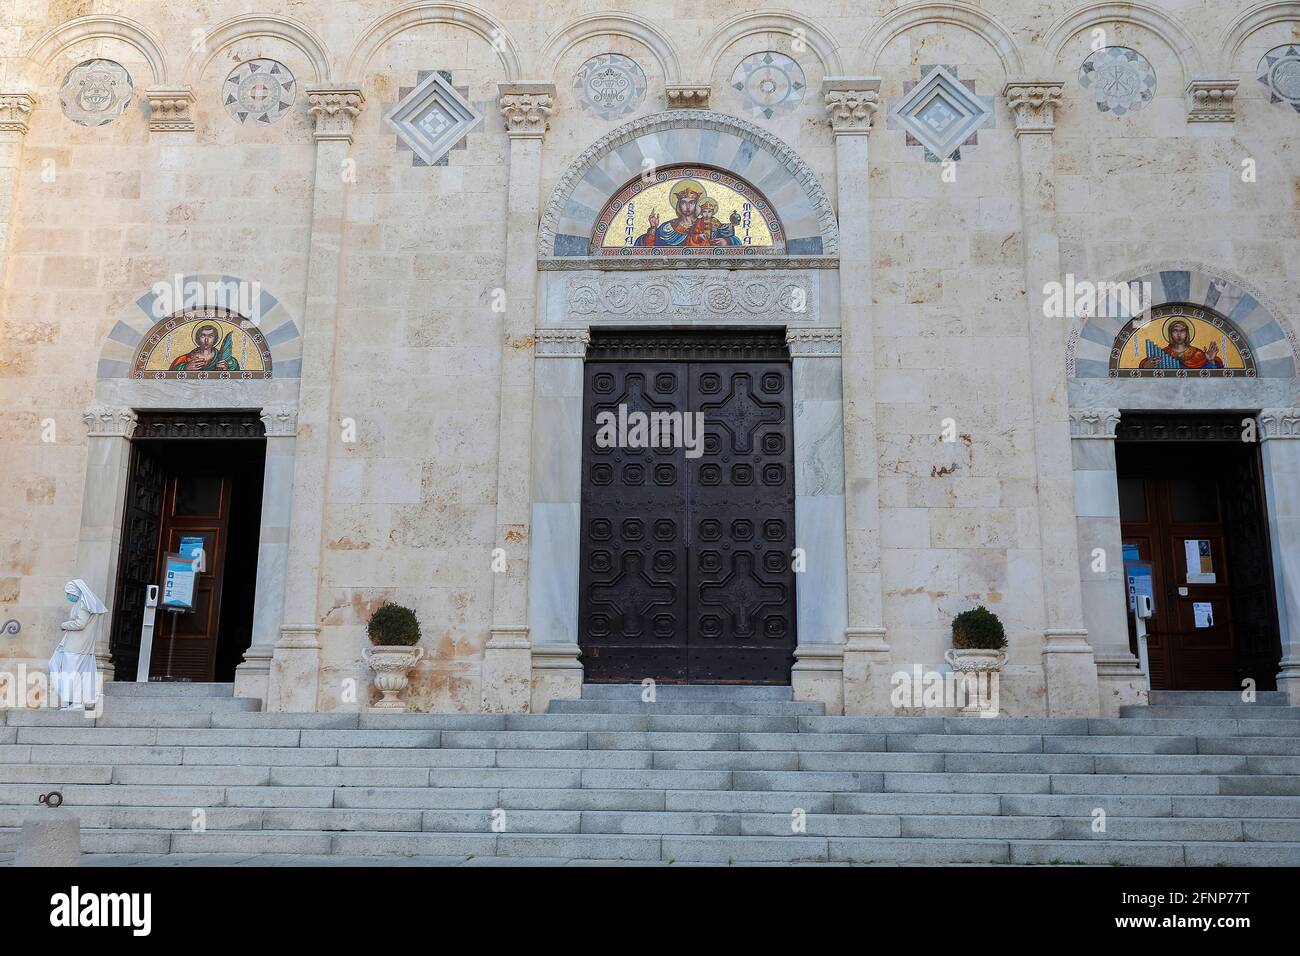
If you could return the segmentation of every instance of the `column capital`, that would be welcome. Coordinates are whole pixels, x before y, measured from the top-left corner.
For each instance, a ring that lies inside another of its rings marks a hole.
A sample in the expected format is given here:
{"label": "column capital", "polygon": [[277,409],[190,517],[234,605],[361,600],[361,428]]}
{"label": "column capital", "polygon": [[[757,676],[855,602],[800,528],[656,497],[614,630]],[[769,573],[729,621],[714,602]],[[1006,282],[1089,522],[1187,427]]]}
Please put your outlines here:
{"label": "column capital", "polygon": [[1189,109],[1187,118],[1188,122],[1221,122],[1232,123],[1235,119],[1235,99],[1240,81],[1233,79],[1200,79],[1189,82],[1186,91]]}
{"label": "column capital", "polygon": [[879,91],[882,80],[878,77],[831,76],[823,78],[822,89],[826,110],[834,136],[870,134],[875,116],[881,105]]}
{"label": "column capital", "polygon": [[1300,439],[1300,408],[1266,408],[1261,411],[1257,418],[1259,426],[1259,441],[1265,441],[1275,439]]}
{"label": "column capital", "polygon": [[195,97],[190,86],[178,86],[174,87],[155,87],[145,90],[145,96],[150,105],[149,128],[151,132],[170,132],[174,131],[191,132],[196,129],[194,111]]}
{"label": "column capital", "polygon": [[839,357],[842,353],[842,331],[838,328],[812,327],[787,328],[786,339],[792,358],[822,357]]}
{"label": "column capital", "polygon": [[306,91],[309,105],[308,111],[315,125],[314,137],[317,142],[340,140],[351,143],[356,118],[364,107],[365,97],[358,84],[331,84],[308,87]]}
{"label": "column capital", "polygon": [[571,358],[584,359],[590,339],[589,331],[585,329],[571,328],[537,328],[534,339],[536,358]]}
{"label": "column capital", "polygon": [[129,407],[121,406],[92,405],[85,410],[82,416],[91,437],[120,437],[129,439],[133,436],[137,422],[136,412]]}
{"label": "column capital", "polygon": [[665,87],[667,105],[668,109],[708,109],[711,92],[711,83],[699,83],[670,84]]}
{"label": "column capital", "polygon": [[1006,81],[1002,90],[1014,117],[1016,137],[1026,134],[1051,134],[1055,127],[1055,109],[1062,103],[1064,80],[1023,78]]}
{"label": "column capital", "polygon": [[1117,426],[1120,420],[1121,414],[1119,408],[1070,409],[1070,426],[1072,439],[1092,439],[1115,440]]}
{"label": "column capital", "polygon": [[0,131],[16,132],[23,136],[28,132],[30,116],[34,110],[37,102],[34,96],[29,92],[9,91],[0,93]]}
{"label": "column capital", "polygon": [[537,81],[499,82],[500,110],[506,122],[507,135],[511,138],[542,139],[549,127],[549,118],[554,111],[556,86],[552,83]]}
{"label": "column capital", "polygon": [[279,437],[294,437],[297,433],[297,406],[265,406],[261,411],[260,416],[265,428],[265,434],[266,438]]}

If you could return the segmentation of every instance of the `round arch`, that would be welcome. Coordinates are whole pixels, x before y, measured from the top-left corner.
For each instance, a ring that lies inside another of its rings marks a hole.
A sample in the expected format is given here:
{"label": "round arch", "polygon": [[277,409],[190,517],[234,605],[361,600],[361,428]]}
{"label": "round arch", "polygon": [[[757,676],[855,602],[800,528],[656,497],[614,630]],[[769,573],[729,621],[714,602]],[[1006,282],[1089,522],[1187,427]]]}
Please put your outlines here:
{"label": "round arch", "polygon": [[[1295,378],[1300,347],[1293,326],[1264,294],[1225,270],[1199,262],[1179,261],[1146,265],[1114,281],[1111,286],[1139,284],[1150,292],[1149,307],[1178,304],[1202,307],[1224,317],[1241,333],[1253,354],[1257,376],[1261,378]],[[1100,291],[1096,311],[1111,314],[1082,317],[1074,321],[1069,334],[1066,359],[1068,378],[1107,378],[1112,348],[1116,339],[1132,317],[1123,307],[1102,309]]]}
{"label": "round arch", "polygon": [[1258,5],[1245,11],[1233,21],[1226,32],[1218,53],[1219,67],[1225,74],[1232,69],[1233,63],[1245,42],[1252,34],[1275,23],[1291,22],[1300,30],[1300,3],[1293,0],[1277,0]]}
{"label": "round arch", "polygon": [[331,58],[322,39],[306,26],[288,17],[257,15],[231,17],[219,24],[208,33],[202,51],[192,51],[187,59],[182,72],[182,82],[188,84],[196,82],[202,72],[223,49],[246,38],[269,37],[283,40],[298,49],[312,65],[315,83],[329,83],[331,72]]}
{"label": "round arch", "polygon": [[712,76],[726,50],[735,43],[752,35],[766,33],[779,33],[794,36],[801,30],[802,40],[819,59],[826,75],[842,75],[844,69],[837,45],[831,34],[813,20],[791,11],[759,11],[739,15],[721,24],[708,39],[701,57],[705,69],[704,78]]}
{"label": "round arch", "polygon": [[667,84],[673,85],[681,82],[680,63],[676,48],[671,39],[648,20],[629,14],[606,13],[579,17],[569,21],[547,37],[538,55],[539,64],[549,64],[553,74],[564,55],[575,45],[591,38],[607,35],[635,40],[648,49],[658,61]]}
{"label": "round arch", "polygon": [[982,38],[996,51],[1007,77],[1021,76],[1025,70],[1022,56],[1011,34],[998,20],[979,8],[963,2],[927,3],[901,8],[882,19],[868,31],[861,42],[867,73],[875,75],[880,56],[888,44],[895,38],[913,27],[932,23],[962,26]]}
{"label": "round arch", "polygon": [[[109,15],[87,15],[69,20],[48,31],[38,39],[28,51],[27,58],[34,67],[44,70],[60,52],[77,43],[89,39],[115,39],[126,43],[138,50],[148,63],[152,74],[152,85],[164,85],[170,79],[166,57],[158,40],[152,33],[134,21],[124,17]],[[38,77],[29,75],[29,81],[35,81]]]}
{"label": "round arch", "polygon": [[1066,44],[1081,31],[1101,23],[1118,22],[1139,26],[1160,37],[1171,49],[1179,63],[1184,87],[1193,78],[1203,75],[1202,57],[1194,38],[1181,24],[1163,11],[1144,3],[1109,0],[1102,0],[1072,10],[1051,26],[1044,36],[1043,44],[1049,68],[1058,62]]}
{"label": "round arch", "polygon": [[734,116],[707,110],[670,110],[638,118],[599,138],[578,156],[558,180],[543,211],[538,236],[538,256],[588,256],[588,245],[600,212],[616,191],[643,171],[642,160],[651,156],[656,166],[699,164],[723,169],[750,182],[767,197],[785,229],[787,255],[833,255],[838,253],[838,230],[835,213],[814,172],[791,147],[767,131]]}
{"label": "round arch", "polygon": [[382,17],[365,30],[357,41],[348,58],[343,75],[357,81],[377,50],[390,39],[409,29],[428,24],[447,24],[458,25],[479,36],[496,50],[505,72],[506,81],[516,81],[522,78],[522,70],[516,44],[501,23],[475,7],[452,0],[439,0],[439,2],[421,2],[410,4]]}

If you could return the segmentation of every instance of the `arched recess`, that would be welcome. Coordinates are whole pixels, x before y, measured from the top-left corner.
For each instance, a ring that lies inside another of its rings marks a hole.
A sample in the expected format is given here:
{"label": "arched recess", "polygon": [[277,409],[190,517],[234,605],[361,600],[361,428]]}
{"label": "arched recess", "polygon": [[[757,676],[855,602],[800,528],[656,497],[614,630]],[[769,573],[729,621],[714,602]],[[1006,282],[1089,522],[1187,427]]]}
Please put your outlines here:
{"label": "arched recess", "polygon": [[191,52],[182,70],[182,82],[193,85],[211,61],[225,48],[247,38],[270,37],[282,40],[297,48],[312,65],[315,83],[327,83],[331,75],[331,58],[322,39],[306,26],[288,17],[260,15],[230,17],[207,33],[203,49]]}
{"label": "arched recess", "polygon": [[109,38],[122,41],[137,49],[148,63],[152,74],[152,85],[165,85],[169,77],[167,62],[160,43],[154,35],[133,20],[115,15],[89,15],[69,20],[46,32],[28,51],[27,58],[30,62],[28,82],[35,85],[40,81],[35,71],[42,71],[65,49],[84,40]]}
{"label": "arched recess", "polygon": [[1160,9],[1143,3],[1102,0],[1072,10],[1052,25],[1044,36],[1042,47],[1046,54],[1046,68],[1050,69],[1058,62],[1067,43],[1081,31],[1106,23],[1124,23],[1139,26],[1158,36],[1168,45],[1178,61],[1182,72],[1182,87],[1193,79],[1204,75],[1201,53],[1192,35],[1175,19]]}
{"label": "arched recess", "polygon": [[635,40],[648,49],[659,62],[666,84],[681,84],[681,68],[676,48],[670,38],[649,21],[629,14],[606,13],[579,17],[568,22],[548,36],[538,55],[539,66],[552,71],[552,77],[563,57],[573,46],[591,38],[607,35]]}
{"label": "arched recess", "polygon": [[[1259,291],[1247,287],[1243,280],[1202,263],[1178,262],[1145,267],[1110,285],[1138,285],[1149,290],[1151,308],[1173,303],[1201,307],[1225,318],[1243,337],[1252,354],[1258,378],[1295,378],[1299,351],[1295,331],[1283,315]],[[1133,316],[1123,304],[1121,295],[1100,295],[1094,315],[1075,320],[1067,345],[1067,376],[1071,378],[1111,378],[1109,367],[1113,344]]]}
{"label": "arched recess", "polygon": [[964,27],[984,39],[996,52],[1008,77],[1020,76],[1025,72],[1023,58],[1010,32],[995,18],[977,7],[962,2],[927,3],[901,8],[880,20],[864,37],[860,44],[867,73],[873,75],[877,72],[879,57],[892,40],[913,27],[929,24],[944,24]]}
{"label": "arched recess", "polygon": [[701,79],[712,76],[726,50],[735,43],[751,35],[767,33],[776,33],[799,38],[819,58],[825,75],[842,75],[844,69],[837,45],[830,33],[814,21],[792,11],[758,11],[739,15],[721,24],[708,39],[701,57],[703,68]]}
{"label": "arched recess", "polygon": [[302,346],[300,329],[281,302],[257,283],[223,275],[189,275],[159,282],[132,304],[113,326],[101,350],[96,376],[99,380],[132,378],[132,360],[146,338],[159,322],[187,309],[208,307],[225,309],[251,321],[260,332],[270,350],[272,373],[275,380],[300,378]]}
{"label": "arched recess", "polygon": [[813,170],[786,143],[759,127],[729,115],[706,110],[671,110],[636,119],[606,134],[583,151],[558,180],[543,211],[538,236],[538,256],[587,256],[589,242],[601,209],[621,187],[643,172],[642,159],[651,158],[657,167],[694,163],[717,168],[744,178],[767,197],[784,227],[788,255],[838,255],[838,230],[835,213]]}
{"label": "arched recess", "polygon": [[1218,68],[1226,75],[1232,70],[1234,62],[1243,45],[1252,34],[1275,23],[1293,23],[1293,30],[1300,30],[1300,3],[1293,0],[1276,0],[1276,2],[1267,2],[1248,9],[1235,19],[1227,30],[1218,53]]}
{"label": "arched recess", "polygon": [[364,31],[350,53],[343,76],[357,81],[377,50],[389,40],[408,29],[430,24],[452,24],[461,26],[480,37],[493,47],[502,63],[506,80],[515,81],[522,78],[521,64],[516,44],[500,22],[473,6],[449,0],[445,2],[421,2],[408,5],[382,17]]}

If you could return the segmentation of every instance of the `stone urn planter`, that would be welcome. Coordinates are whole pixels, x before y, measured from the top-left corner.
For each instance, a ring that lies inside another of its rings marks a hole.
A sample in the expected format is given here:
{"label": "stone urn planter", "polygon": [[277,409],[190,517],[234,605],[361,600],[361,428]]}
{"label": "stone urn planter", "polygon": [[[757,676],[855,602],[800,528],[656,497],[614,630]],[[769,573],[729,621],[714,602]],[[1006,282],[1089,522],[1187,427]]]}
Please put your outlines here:
{"label": "stone urn planter", "polygon": [[418,622],[413,610],[386,602],[370,618],[367,628],[372,645],[362,655],[375,674],[374,685],[381,695],[381,699],[370,708],[375,711],[397,713],[407,711],[405,693],[409,685],[409,674],[423,656],[425,650],[418,645],[420,633]]}
{"label": "stone urn planter", "polygon": [[952,627],[953,647],[945,651],[944,658],[957,676],[956,684],[962,692],[956,703],[961,716],[993,717],[998,715],[998,685],[1000,672],[1006,660],[1006,640],[1003,626],[995,614],[981,606],[960,613],[954,618]]}

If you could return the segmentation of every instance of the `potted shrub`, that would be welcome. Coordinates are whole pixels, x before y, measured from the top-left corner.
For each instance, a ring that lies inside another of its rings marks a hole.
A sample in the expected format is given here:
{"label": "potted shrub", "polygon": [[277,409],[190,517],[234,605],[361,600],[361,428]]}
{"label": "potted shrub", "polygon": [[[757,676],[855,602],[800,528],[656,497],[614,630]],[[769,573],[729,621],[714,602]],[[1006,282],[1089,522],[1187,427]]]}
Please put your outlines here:
{"label": "potted shrub", "polygon": [[952,621],[953,647],[945,652],[944,658],[964,682],[966,694],[961,714],[992,716],[997,714],[995,683],[1006,658],[1005,649],[1007,645],[1004,628],[999,618],[982,605],[957,614]]}
{"label": "potted shrub", "polygon": [[366,649],[365,659],[375,674],[375,686],[383,696],[372,709],[391,712],[403,712],[408,708],[403,696],[409,684],[409,673],[423,656],[423,648],[418,645],[420,630],[416,615],[411,609],[391,603],[385,603],[374,612],[368,622],[367,630],[372,647]]}

